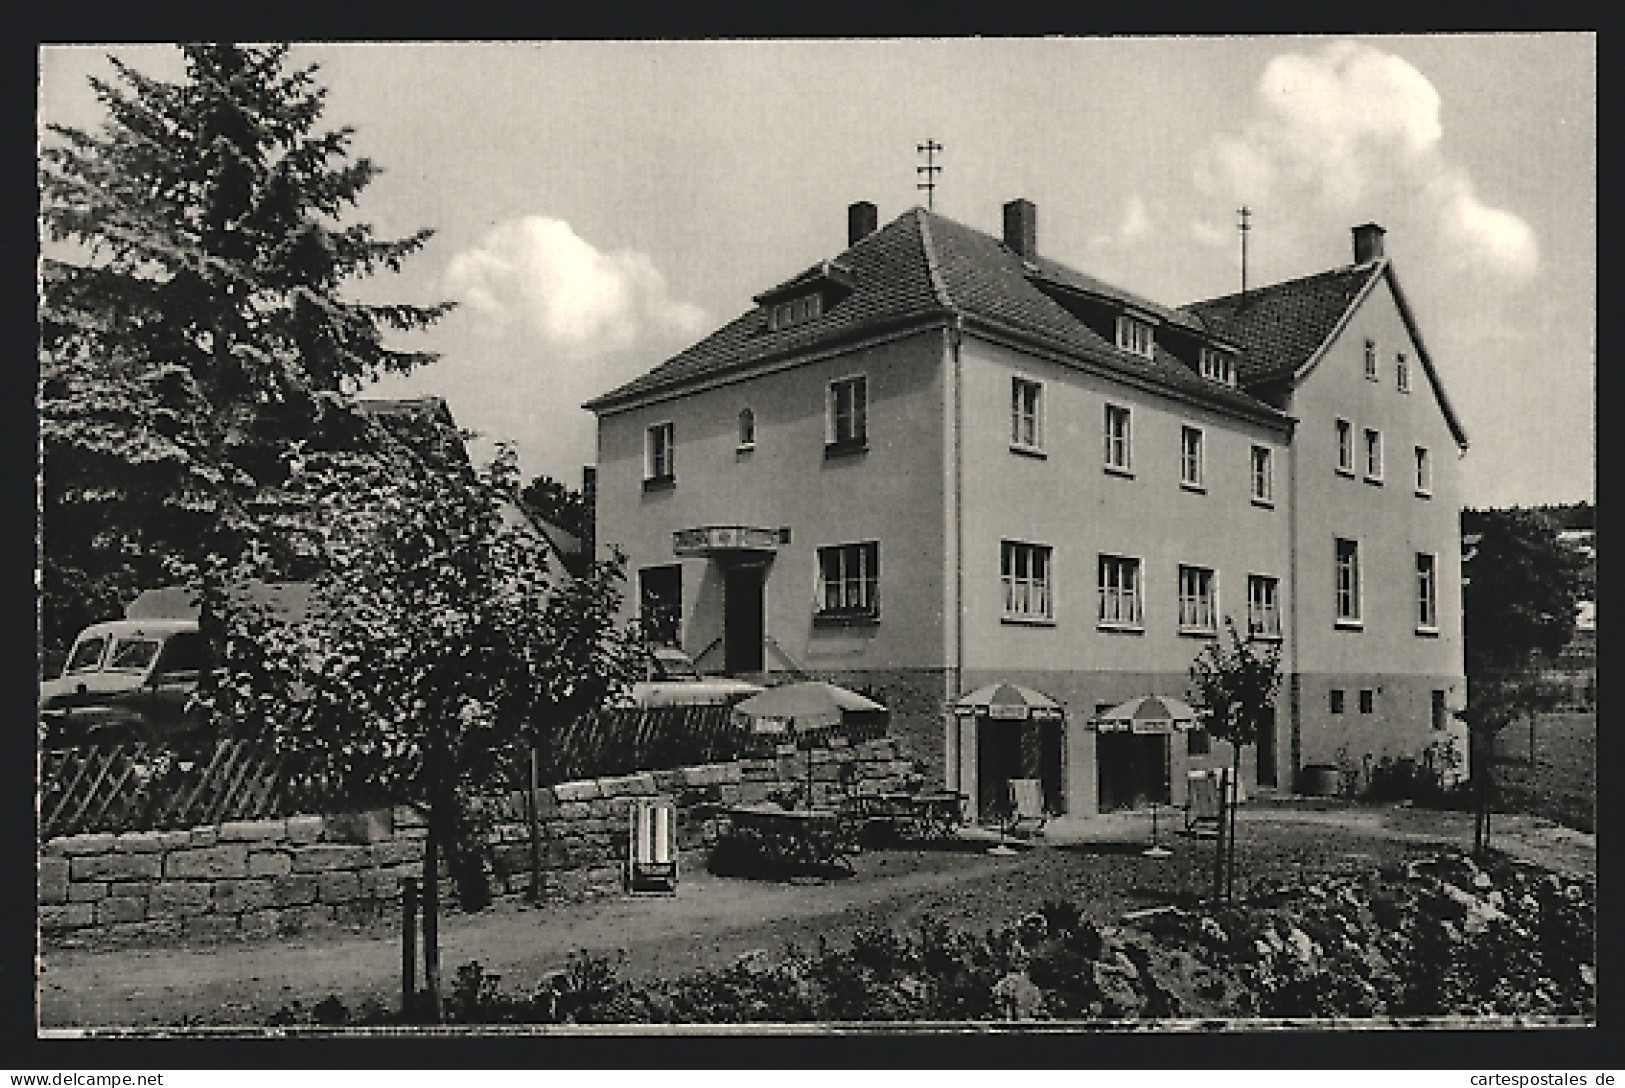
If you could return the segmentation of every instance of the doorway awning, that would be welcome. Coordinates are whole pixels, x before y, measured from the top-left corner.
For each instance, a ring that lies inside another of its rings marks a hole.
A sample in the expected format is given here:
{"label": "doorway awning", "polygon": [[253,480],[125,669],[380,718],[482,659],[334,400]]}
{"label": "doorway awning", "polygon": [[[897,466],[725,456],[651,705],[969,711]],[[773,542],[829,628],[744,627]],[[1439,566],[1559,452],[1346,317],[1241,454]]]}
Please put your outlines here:
{"label": "doorway awning", "polygon": [[954,715],[965,717],[984,717],[994,720],[1061,720],[1064,716],[1064,710],[1060,703],[1041,692],[1009,683],[998,683],[981,688],[960,697],[953,706]]}
{"label": "doorway awning", "polygon": [[1159,695],[1147,695],[1131,699],[1095,716],[1091,721],[1097,730],[1103,732],[1120,731],[1138,733],[1170,733],[1176,730],[1190,730],[1196,727],[1200,715],[1187,703],[1175,697]]}
{"label": "doorway awning", "polygon": [[678,530],[673,533],[673,552],[680,557],[707,557],[749,555],[772,556],[781,543],[787,543],[788,529],[728,525],[724,526],[704,526]]}

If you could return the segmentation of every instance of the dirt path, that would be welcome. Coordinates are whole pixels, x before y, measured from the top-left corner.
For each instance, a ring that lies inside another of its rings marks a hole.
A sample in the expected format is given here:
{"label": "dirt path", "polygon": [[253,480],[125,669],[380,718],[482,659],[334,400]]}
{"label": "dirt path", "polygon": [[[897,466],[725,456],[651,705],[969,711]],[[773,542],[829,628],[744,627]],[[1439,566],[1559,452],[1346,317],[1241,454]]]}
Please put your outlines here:
{"label": "dirt path", "polygon": [[[1135,847],[1044,846],[1006,858],[969,850],[889,850],[860,854],[850,877],[813,884],[717,877],[697,868],[683,874],[678,895],[530,908],[508,900],[477,916],[451,915],[442,922],[442,962],[448,978],[459,965],[477,960],[512,989],[526,990],[578,949],[621,956],[621,972],[636,977],[665,977],[728,964],[748,950],[812,949],[820,938],[843,944],[858,929],[881,924],[907,926],[929,917],[972,929],[991,928],[1056,898],[1076,901],[1099,922],[1114,922],[1127,909],[1165,902],[1190,902],[1208,886],[1212,844],[1168,835],[1171,858],[1143,858]],[[399,1004],[399,934],[336,931],[297,940],[141,950],[46,949],[39,998],[41,1027],[220,1025],[264,1026],[271,1014],[296,999],[306,1007],[335,993],[353,1010],[370,997],[391,1008]],[[1305,803],[1277,803],[1244,808],[1237,854],[1245,878],[1284,877],[1304,871],[1368,867],[1471,838],[1471,814]],[[1566,872],[1595,873],[1595,840],[1528,817],[1498,817],[1497,846]]]}

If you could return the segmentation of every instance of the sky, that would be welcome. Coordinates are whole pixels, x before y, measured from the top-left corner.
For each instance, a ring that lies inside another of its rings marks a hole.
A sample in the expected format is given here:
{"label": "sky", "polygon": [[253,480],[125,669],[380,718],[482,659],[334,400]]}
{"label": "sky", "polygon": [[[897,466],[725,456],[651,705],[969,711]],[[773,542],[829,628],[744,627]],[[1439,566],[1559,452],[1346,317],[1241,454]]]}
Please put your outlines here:
{"label": "sky", "polygon": [[[1258,286],[1351,263],[1350,227],[1375,220],[1471,447],[1462,463],[1464,501],[1473,507],[1595,500],[1596,40],[1591,33],[1442,36],[299,44],[291,55],[328,89],[326,125],[354,127],[353,151],[384,167],[352,215],[393,237],[431,226],[436,235],[401,271],[354,284],[354,298],[460,305],[435,328],[397,341],[443,358],[409,377],[382,381],[368,396],[443,395],[460,425],[478,431],[477,458],[500,439],[516,445],[525,474],[546,473],[575,486],[595,456],[595,421],[579,404],[654,366],[749,308],[754,294],[845,248],[847,204],[870,199],[885,223],[926,199],[916,188],[919,143],[941,143],[934,210],[998,236],[1003,202],[1022,196],[1036,203],[1040,253],[1171,306],[1239,289],[1238,207],[1251,209],[1247,282]],[[94,129],[104,120],[86,76],[109,75],[108,52],[160,79],[181,76],[178,50],[151,46],[48,46],[41,50],[40,120]]]}

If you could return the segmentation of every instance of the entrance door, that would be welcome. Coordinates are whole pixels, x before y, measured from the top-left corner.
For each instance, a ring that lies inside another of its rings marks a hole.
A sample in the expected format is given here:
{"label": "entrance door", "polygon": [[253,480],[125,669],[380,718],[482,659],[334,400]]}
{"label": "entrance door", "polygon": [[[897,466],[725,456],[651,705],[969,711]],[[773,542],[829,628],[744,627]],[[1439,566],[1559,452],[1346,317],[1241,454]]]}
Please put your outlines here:
{"label": "entrance door", "polygon": [[1156,800],[1166,804],[1171,800],[1169,769],[1169,737],[1164,734],[1135,734],[1124,730],[1097,733],[1097,760],[1099,779],[1101,812],[1138,807]]}
{"label": "entrance door", "polygon": [[983,817],[1003,810],[1008,803],[1009,780],[1021,777],[1023,753],[1021,722],[994,720],[984,717],[977,720],[978,796],[978,814]]}
{"label": "entrance door", "polygon": [[764,588],[765,568],[752,566],[737,566],[726,569],[724,588],[724,669],[730,675],[761,673],[764,669]]}
{"label": "entrance door", "polygon": [[1262,719],[1256,746],[1257,770],[1257,783],[1261,786],[1277,786],[1276,765],[1276,718],[1274,706],[1266,708]]}

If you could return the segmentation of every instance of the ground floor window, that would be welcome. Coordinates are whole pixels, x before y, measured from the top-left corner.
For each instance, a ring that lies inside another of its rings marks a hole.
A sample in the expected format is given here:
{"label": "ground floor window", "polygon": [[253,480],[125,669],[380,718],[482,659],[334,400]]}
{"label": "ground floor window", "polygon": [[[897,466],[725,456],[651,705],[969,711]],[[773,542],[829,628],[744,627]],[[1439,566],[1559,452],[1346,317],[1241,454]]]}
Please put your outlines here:
{"label": "ground floor window", "polygon": [[818,548],[819,592],[817,603],[817,615],[830,617],[851,616],[878,617],[879,606],[878,593],[879,562],[878,542],[871,541]]}
{"label": "ground floor window", "polygon": [[640,618],[645,636],[650,642],[659,645],[680,646],[681,592],[681,564],[642,568],[638,573]]}
{"label": "ground floor window", "polygon": [[1051,547],[1043,545],[1004,540],[1001,545],[1001,577],[1004,604],[1002,609],[1007,619],[1053,619],[1053,597],[1051,589]]}

